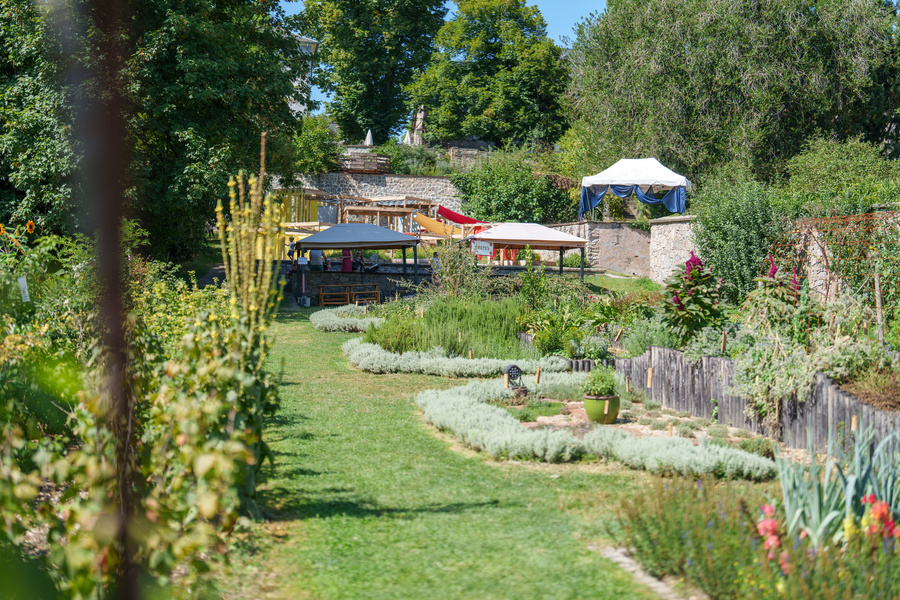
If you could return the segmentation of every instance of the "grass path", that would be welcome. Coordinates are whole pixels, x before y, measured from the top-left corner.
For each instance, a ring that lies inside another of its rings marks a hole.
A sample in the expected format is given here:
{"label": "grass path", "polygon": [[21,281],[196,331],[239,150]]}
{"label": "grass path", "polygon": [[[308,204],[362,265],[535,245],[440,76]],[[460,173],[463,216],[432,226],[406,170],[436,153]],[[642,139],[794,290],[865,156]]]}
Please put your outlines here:
{"label": "grass path", "polygon": [[268,521],[254,526],[255,549],[246,549],[237,559],[236,570],[227,597],[336,598],[472,598],[479,599],[648,598],[650,594],[610,562],[587,547],[603,537],[602,521],[610,515],[612,503],[632,493],[643,475],[594,463],[574,466],[518,465],[488,461],[473,453],[451,449],[451,443],[422,423],[412,399],[419,390],[461,384],[436,377],[408,375],[372,375],[351,370],[339,347],[351,335],[315,332],[305,311],[279,315],[273,361],[285,360],[281,410],[266,434],[277,458],[275,467],[266,466],[260,501]]}

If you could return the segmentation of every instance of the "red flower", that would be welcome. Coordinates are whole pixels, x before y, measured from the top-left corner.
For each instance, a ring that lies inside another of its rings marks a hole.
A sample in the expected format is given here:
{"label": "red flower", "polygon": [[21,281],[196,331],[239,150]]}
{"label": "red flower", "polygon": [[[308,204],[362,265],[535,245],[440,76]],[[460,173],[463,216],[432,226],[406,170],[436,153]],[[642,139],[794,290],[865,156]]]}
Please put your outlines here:
{"label": "red flower", "polygon": [[775,510],[774,506],[766,504],[762,506],[762,510],[764,514],[768,517],[772,517],[774,515],[775,511]]}
{"label": "red flower", "polygon": [[769,538],[774,537],[778,538],[775,534],[777,528],[777,524],[776,519],[768,518],[764,519],[757,524],[758,531],[760,536]]}
{"label": "red flower", "polygon": [[672,300],[676,307],[680,308],[678,309],[683,309],[683,305],[676,291],[673,296],[673,300]]}
{"label": "red flower", "polygon": [[769,258],[771,265],[768,275],[769,278],[773,278],[776,274],[778,270],[774,262],[773,256],[769,256]]}

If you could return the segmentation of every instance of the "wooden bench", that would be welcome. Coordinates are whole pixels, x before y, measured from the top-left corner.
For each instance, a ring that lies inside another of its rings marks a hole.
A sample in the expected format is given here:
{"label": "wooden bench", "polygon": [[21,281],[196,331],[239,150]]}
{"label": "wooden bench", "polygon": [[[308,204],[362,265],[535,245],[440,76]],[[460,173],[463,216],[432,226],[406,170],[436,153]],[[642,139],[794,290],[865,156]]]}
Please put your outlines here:
{"label": "wooden bench", "polygon": [[[380,303],[380,291],[377,283],[369,283],[365,284],[349,284],[347,288],[350,288],[350,302],[356,304],[361,304]],[[372,288],[370,289],[360,289],[362,288]]]}
{"label": "wooden bench", "polygon": [[319,306],[336,305],[361,304],[380,303],[380,292],[378,283],[363,283],[359,284],[335,284],[321,285],[319,288]]}
{"label": "wooden bench", "polygon": [[350,294],[346,285],[320,285],[319,290],[319,306],[334,305],[345,305],[350,304]]}

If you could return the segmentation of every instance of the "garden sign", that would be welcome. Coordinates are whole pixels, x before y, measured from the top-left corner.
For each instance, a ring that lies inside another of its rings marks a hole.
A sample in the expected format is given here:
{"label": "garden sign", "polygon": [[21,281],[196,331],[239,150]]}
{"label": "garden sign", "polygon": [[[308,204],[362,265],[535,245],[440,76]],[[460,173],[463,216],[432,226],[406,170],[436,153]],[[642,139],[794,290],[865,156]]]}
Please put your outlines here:
{"label": "garden sign", "polygon": [[471,243],[471,252],[478,256],[492,256],[494,251],[492,242],[473,240]]}

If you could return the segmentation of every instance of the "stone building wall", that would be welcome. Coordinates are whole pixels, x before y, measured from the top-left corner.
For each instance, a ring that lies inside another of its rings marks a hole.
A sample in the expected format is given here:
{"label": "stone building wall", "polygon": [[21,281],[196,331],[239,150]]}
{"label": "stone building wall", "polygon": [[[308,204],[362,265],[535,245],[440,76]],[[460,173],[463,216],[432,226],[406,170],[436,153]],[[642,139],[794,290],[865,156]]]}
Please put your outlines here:
{"label": "stone building wall", "polygon": [[437,202],[450,209],[459,212],[461,204],[455,188],[448,177],[399,175],[395,174],[377,174],[335,172],[300,176],[303,186],[319,189],[330,194],[372,198],[396,196],[412,196]]}
{"label": "stone building wall", "polygon": [[652,281],[663,284],[675,270],[682,267],[692,251],[697,252],[692,223],[695,216],[683,216],[679,215],[657,219],[650,221],[651,227],[649,250],[649,275]]}
{"label": "stone building wall", "polygon": [[[641,277],[649,276],[649,261],[650,233],[629,227],[626,223],[612,222],[580,221],[582,222],[551,225],[552,228],[589,240],[586,250],[586,264],[593,268],[604,269]],[[538,251],[543,260],[558,260],[558,253],[550,251]],[[579,250],[568,250],[565,254],[580,254]]]}

